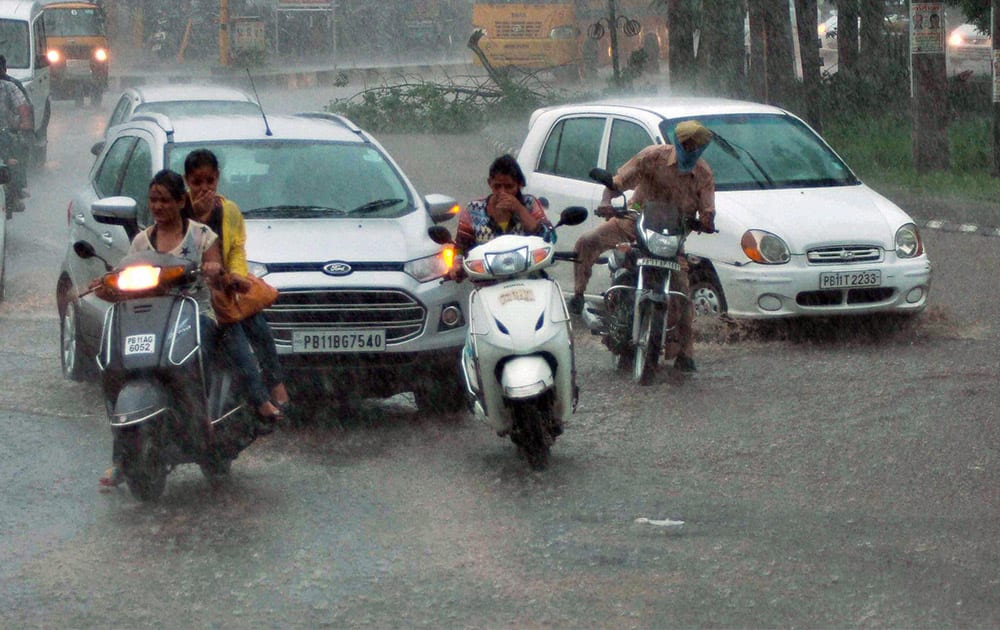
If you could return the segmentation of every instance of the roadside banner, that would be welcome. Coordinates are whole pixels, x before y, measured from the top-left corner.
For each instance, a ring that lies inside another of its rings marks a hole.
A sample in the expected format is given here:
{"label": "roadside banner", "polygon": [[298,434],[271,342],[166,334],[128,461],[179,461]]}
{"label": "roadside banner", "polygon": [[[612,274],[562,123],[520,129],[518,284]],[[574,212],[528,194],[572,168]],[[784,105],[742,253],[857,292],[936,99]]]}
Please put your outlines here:
{"label": "roadside banner", "polygon": [[910,54],[940,54],[945,52],[945,34],[944,7],[943,3],[921,3],[913,2],[910,8]]}

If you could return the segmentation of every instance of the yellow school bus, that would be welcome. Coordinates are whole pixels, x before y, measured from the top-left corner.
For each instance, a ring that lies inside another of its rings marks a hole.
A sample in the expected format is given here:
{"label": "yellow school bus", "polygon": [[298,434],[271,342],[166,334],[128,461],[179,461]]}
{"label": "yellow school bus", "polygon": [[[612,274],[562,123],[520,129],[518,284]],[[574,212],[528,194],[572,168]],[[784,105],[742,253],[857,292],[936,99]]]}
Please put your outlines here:
{"label": "yellow school bus", "polygon": [[[531,69],[576,66],[584,68],[610,64],[610,40],[605,21],[602,38],[595,40],[589,37],[591,26],[607,16],[607,0],[582,0],[568,1],[536,0],[517,3],[501,2],[477,2],[473,4],[472,20],[473,28],[484,32],[478,43],[491,65],[498,67],[514,66]],[[619,58],[623,65],[633,50],[644,48],[658,60],[666,55],[666,18],[659,12],[651,8],[649,0],[617,0],[618,15],[634,20],[642,29],[632,38],[619,31]]]}

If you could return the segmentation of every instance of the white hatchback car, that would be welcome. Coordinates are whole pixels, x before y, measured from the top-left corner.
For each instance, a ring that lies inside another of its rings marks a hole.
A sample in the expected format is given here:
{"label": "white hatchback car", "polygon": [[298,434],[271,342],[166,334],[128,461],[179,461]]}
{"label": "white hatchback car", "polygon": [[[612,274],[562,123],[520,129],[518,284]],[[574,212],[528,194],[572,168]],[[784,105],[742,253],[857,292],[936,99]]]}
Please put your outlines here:
{"label": "white hatchback car", "polygon": [[260,109],[254,98],[242,90],[224,86],[204,85],[174,84],[133,87],[125,89],[119,98],[110,116],[104,134],[106,138],[109,128],[129,120],[134,116],[141,113],[159,113],[170,117],[204,115],[259,115]]}
{"label": "white hatchback car", "polygon": [[[661,97],[606,101],[544,108],[533,112],[518,158],[527,178],[527,191],[548,198],[553,209],[574,205],[596,208],[604,188],[587,176],[594,166],[614,171],[644,146],[672,141],[673,128],[680,121],[697,118],[723,140],[711,143],[703,155],[715,173],[718,234],[692,233],[685,244],[691,266],[692,296],[698,313],[727,313],[733,317],[754,318],[887,312],[916,313],[926,307],[932,271],[916,224],[903,210],[862,183],[838,155],[805,122],[778,107],[722,99]],[[601,221],[593,217],[582,227],[565,230],[563,237],[572,240]]]}

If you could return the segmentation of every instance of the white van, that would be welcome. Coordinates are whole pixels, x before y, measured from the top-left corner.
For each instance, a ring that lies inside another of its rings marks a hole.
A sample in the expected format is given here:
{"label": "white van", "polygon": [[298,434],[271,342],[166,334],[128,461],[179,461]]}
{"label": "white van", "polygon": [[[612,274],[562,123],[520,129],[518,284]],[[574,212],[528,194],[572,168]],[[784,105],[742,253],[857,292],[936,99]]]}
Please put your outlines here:
{"label": "white van", "polygon": [[47,150],[47,130],[51,112],[49,95],[50,82],[45,31],[42,19],[43,6],[41,2],[21,0],[0,0],[0,53],[6,57],[8,74],[22,83],[33,110],[35,131],[35,138],[31,154],[31,164],[39,165],[45,162]]}

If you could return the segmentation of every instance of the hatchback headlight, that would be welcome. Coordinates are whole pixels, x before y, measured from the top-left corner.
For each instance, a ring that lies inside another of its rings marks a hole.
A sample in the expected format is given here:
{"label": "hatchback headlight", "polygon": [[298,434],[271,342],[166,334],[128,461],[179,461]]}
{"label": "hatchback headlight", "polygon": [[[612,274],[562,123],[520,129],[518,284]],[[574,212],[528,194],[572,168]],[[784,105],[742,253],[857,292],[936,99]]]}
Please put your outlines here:
{"label": "hatchback headlight", "polygon": [[676,256],[680,245],[680,238],[676,235],[665,235],[652,230],[645,230],[645,240],[648,250],[654,255],[661,257],[672,257]]}
{"label": "hatchback headlight", "polygon": [[744,252],[752,261],[762,264],[784,264],[790,260],[790,252],[784,241],[779,237],[771,233],[761,230],[747,230],[741,240],[741,246]]}
{"label": "hatchback headlight", "polygon": [[444,276],[451,268],[454,262],[454,249],[451,247],[446,247],[436,254],[410,261],[404,264],[404,271],[419,282],[427,282]]}
{"label": "hatchback headlight", "polygon": [[248,267],[248,271],[255,276],[259,278],[266,276],[269,272],[267,265],[263,263],[251,261],[247,262]]}
{"label": "hatchback headlight", "polygon": [[919,232],[915,224],[909,223],[900,227],[895,234],[895,241],[896,253],[899,258],[915,258],[923,253],[922,241],[920,237]]}

